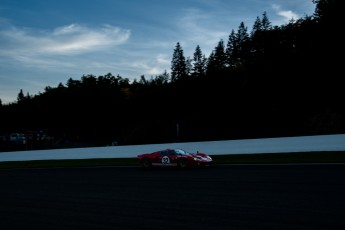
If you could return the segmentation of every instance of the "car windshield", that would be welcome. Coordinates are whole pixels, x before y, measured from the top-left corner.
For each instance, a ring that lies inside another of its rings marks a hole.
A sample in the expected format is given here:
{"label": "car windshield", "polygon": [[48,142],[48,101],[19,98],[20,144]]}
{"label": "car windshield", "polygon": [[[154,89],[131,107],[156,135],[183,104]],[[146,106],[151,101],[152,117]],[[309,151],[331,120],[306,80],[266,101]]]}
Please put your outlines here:
{"label": "car windshield", "polygon": [[176,149],[174,150],[177,155],[189,155],[190,153],[184,150],[180,149]]}

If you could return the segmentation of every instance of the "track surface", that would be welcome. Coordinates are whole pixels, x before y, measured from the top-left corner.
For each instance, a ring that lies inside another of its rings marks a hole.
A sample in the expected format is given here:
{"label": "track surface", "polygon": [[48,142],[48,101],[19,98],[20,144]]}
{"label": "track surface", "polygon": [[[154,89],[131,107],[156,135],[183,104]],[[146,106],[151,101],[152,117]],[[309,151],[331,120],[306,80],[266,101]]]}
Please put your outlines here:
{"label": "track surface", "polygon": [[224,166],[218,165],[211,168],[190,170],[181,170],[164,168],[145,171],[137,167],[53,169],[24,169],[0,170],[0,229],[7,230],[17,229],[34,230],[42,229],[49,230],[59,229],[63,230],[90,229],[165,229],[266,229],[345,229],[345,165],[331,165],[232,165]]}

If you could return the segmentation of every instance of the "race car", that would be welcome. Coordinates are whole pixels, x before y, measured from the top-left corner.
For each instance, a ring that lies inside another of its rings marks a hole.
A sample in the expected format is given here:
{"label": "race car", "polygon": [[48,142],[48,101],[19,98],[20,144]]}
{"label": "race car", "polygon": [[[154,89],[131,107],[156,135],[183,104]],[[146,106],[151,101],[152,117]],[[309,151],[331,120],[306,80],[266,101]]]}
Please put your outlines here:
{"label": "race car", "polygon": [[180,149],[174,148],[176,149],[168,149],[170,148],[154,152],[137,155],[140,165],[144,168],[150,168],[156,166],[171,166],[181,168],[202,167],[209,166],[213,165],[213,159],[207,154],[198,152],[196,153],[191,153],[187,151]]}

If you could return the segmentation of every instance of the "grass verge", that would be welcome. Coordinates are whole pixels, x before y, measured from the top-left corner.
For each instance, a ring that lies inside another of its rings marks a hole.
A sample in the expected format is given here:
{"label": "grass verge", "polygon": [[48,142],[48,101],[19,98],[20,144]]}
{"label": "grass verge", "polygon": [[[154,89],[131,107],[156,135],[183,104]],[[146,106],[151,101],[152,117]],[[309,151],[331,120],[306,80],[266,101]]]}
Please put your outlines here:
{"label": "grass verge", "polygon": [[[283,153],[273,153],[251,154],[242,154],[220,155],[211,155],[216,164],[272,164],[295,163],[345,163],[345,151],[333,151],[331,152],[305,152]],[[18,161],[0,162],[0,169],[29,168],[38,168],[61,167],[89,167],[112,166],[139,166],[138,162],[136,158],[100,158],[96,159],[84,159],[62,160],[44,160],[22,161]]]}

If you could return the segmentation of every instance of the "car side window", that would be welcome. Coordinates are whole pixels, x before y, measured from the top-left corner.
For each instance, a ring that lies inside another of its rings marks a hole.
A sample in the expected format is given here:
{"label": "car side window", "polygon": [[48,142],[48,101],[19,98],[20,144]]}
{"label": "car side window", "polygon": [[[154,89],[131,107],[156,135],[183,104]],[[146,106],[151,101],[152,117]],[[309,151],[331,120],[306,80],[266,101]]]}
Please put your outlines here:
{"label": "car side window", "polygon": [[175,151],[173,150],[169,150],[169,155],[177,155]]}

